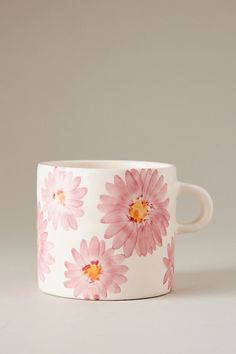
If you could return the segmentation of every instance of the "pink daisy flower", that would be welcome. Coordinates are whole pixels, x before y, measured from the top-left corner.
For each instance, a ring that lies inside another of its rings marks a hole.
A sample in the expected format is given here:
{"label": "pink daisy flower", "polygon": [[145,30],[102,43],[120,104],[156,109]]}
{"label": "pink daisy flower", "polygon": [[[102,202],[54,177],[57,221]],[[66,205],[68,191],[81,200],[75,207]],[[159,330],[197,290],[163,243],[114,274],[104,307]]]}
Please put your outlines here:
{"label": "pink daisy flower", "polygon": [[43,210],[47,212],[48,216],[48,220],[52,222],[54,229],[58,229],[57,228],[60,223],[66,231],[70,229],[76,230],[78,227],[77,218],[81,217],[84,213],[81,208],[83,204],[82,198],[84,197],[87,192],[87,187],[80,188],[81,178],[77,176],[78,177],[73,178],[72,172],[68,172],[54,168],[52,172],[49,172],[48,176],[45,181],[45,186],[42,190]]}
{"label": "pink daisy flower", "polygon": [[49,251],[54,247],[53,243],[47,241],[48,234],[46,231],[47,225],[47,221],[44,217],[40,207],[40,203],[38,203],[37,212],[37,253],[38,273],[38,277],[41,281],[45,282],[45,274],[49,274],[50,272],[50,265],[54,264],[55,262],[55,258],[50,255]]}
{"label": "pink daisy flower", "polygon": [[72,249],[72,255],[75,263],[65,262],[66,270],[65,275],[68,280],[63,283],[65,287],[74,289],[74,296],[77,297],[80,295],[85,299],[92,299],[97,300],[107,298],[107,292],[117,293],[121,292],[121,284],[127,281],[127,278],[123,275],[128,269],[128,267],[121,264],[124,259],[124,255],[120,254],[114,256],[114,251],[112,248],[105,250],[105,240],[98,241],[100,240],[95,236],[90,240],[89,244],[84,240],[81,241],[80,250]]}
{"label": "pink daisy flower", "polygon": [[163,284],[169,283],[168,284],[168,289],[171,290],[172,290],[173,286],[174,274],[174,238],[172,237],[171,241],[172,242],[167,245],[167,250],[168,258],[165,257],[163,258],[163,262],[165,266],[167,269],[164,276],[163,280]]}
{"label": "pink daisy flower", "polygon": [[167,209],[169,201],[166,197],[167,189],[167,185],[164,181],[163,176],[159,176],[158,171],[150,169],[143,169],[140,171],[134,169],[125,171],[125,181],[119,176],[115,174],[114,183],[107,183],[106,188],[109,194],[100,196],[101,203],[97,206],[105,214],[101,220],[102,223],[109,224],[105,232],[105,239],[113,238],[112,242],[112,246],[115,250],[123,246],[123,251],[126,257],[130,257],[135,249],[139,256],[150,254],[156,249],[156,246],[162,246],[162,236],[166,235],[169,222],[169,213]]}

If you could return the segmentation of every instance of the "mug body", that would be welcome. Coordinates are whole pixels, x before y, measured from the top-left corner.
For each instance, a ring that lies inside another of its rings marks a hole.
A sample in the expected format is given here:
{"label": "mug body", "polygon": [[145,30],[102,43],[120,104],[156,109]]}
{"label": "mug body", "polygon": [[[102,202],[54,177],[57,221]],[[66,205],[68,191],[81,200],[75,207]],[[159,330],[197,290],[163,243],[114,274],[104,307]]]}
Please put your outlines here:
{"label": "mug body", "polygon": [[176,171],[175,166],[161,163],[122,161],[60,161],[40,163],[38,167],[37,195],[38,267],[38,280],[39,288],[44,292],[55,295],[71,298],[97,300],[115,300],[144,298],[165,294],[171,291],[173,285],[174,267],[174,242],[176,222]]}

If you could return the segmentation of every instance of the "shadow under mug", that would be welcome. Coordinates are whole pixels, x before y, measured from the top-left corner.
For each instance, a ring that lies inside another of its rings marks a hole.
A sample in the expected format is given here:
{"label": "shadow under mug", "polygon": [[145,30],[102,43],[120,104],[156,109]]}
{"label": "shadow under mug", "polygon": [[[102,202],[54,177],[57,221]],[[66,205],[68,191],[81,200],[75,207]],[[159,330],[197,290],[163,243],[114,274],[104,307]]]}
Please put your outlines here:
{"label": "shadow under mug", "polygon": [[[179,182],[176,177],[176,166],[169,164],[154,162],[124,161],[54,161],[40,163],[38,167],[37,194],[37,217],[38,281],[39,287],[43,292],[64,297],[95,300],[115,300],[143,298],[166,294],[172,290],[174,275],[174,244],[176,235],[196,231],[208,224],[211,218],[213,209],[212,199],[204,189],[195,185]],[[184,225],[176,221],[176,202],[178,195],[183,192],[192,193],[201,203],[201,212],[197,219]]]}

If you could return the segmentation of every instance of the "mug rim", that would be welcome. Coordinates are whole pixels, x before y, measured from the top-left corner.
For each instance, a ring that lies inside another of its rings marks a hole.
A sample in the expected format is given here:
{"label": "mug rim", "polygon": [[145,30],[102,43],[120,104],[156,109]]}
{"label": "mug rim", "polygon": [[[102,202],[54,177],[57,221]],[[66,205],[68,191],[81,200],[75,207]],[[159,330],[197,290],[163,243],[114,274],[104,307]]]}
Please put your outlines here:
{"label": "mug rim", "polygon": [[147,161],[131,160],[102,160],[98,159],[93,160],[87,159],[85,160],[63,160],[47,161],[39,162],[38,165],[53,167],[68,168],[76,169],[91,170],[115,170],[138,169],[149,169],[147,168],[156,169],[167,169],[177,167],[173,164],[160,162]]}

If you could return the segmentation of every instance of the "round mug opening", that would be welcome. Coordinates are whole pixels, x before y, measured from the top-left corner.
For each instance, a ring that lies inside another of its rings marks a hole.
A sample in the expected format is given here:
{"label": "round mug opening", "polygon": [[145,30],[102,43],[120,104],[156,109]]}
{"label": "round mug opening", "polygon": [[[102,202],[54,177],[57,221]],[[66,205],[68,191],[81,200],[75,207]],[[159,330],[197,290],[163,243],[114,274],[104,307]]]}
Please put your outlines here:
{"label": "round mug opening", "polygon": [[157,162],[143,161],[114,160],[64,160],[60,161],[48,161],[39,163],[40,165],[44,165],[56,167],[72,168],[89,169],[130,169],[134,168],[135,169],[150,168],[154,169],[167,168],[173,167],[175,166],[168,163]]}

